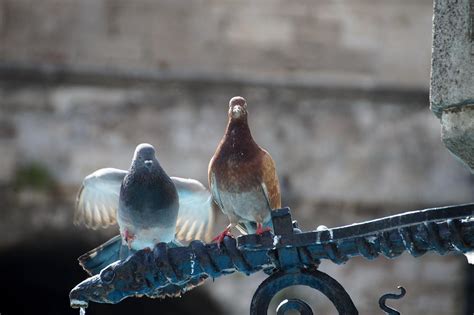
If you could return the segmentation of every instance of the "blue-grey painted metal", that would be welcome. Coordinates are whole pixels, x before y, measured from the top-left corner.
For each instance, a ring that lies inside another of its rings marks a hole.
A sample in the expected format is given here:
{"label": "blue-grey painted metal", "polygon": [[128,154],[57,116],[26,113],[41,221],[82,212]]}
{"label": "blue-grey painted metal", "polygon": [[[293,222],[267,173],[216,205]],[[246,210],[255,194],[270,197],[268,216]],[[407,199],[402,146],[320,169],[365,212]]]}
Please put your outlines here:
{"label": "blue-grey painted metal", "polygon": [[[272,298],[280,291],[285,288],[296,285],[301,285],[310,287],[321,292],[332,302],[339,314],[355,315],[359,314],[349,295],[342,286],[335,280],[326,274],[317,270],[300,269],[291,272],[279,271],[273,274],[263,282],[257,289],[251,301],[250,315],[257,315],[266,314]],[[299,300],[295,300],[299,302],[291,304],[292,309],[298,310],[301,305],[307,304]]]}
{"label": "blue-grey painted metal", "polygon": [[[261,235],[248,235],[239,237],[237,241],[231,238],[225,238],[223,244],[205,244],[196,240],[184,247],[171,248],[163,243],[157,244],[153,250],[142,250],[122,261],[118,261],[103,269],[100,274],[89,278],[77,285],[70,293],[71,307],[86,307],[90,301],[101,303],[117,303],[129,296],[145,296],[162,298],[169,296],[178,296],[197,285],[209,277],[214,278],[238,271],[249,275],[261,270],[271,275],[266,281],[269,287],[274,285],[270,279],[298,279],[304,275],[318,275],[320,279],[317,290],[339,285],[336,281],[316,270],[321,259],[328,259],[337,264],[341,264],[355,256],[362,256],[371,260],[381,254],[389,258],[397,257],[406,250],[415,257],[422,255],[430,250],[444,255],[449,252],[462,253],[474,250],[474,204],[463,205],[415,211],[357,224],[342,227],[302,233],[292,221],[288,207],[274,211],[272,215],[274,234],[267,232]],[[351,302],[349,295],[340,292],[343,296],[347,295],[348,299],[334,301],[322,291],[334,303],[340,314],[358,314],[337,307],[350,307]]]}
{"label": "blue-grey painted metal", "polygon": [[306,303],[305,302],[298,299],[286,299],[279,304],[276,310],[277,314],[278,315],[285,315],[286,311],[294,310],[298,311],[300,315],[313,315],[313,312],[310,306]]}

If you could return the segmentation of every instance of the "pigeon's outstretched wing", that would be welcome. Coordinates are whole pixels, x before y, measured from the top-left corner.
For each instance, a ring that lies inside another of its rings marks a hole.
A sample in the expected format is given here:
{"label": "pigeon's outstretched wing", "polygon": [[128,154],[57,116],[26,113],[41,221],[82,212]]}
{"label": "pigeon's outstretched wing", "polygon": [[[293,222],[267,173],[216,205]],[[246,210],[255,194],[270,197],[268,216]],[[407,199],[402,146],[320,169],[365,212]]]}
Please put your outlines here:
{"label": "pigeon's outstretched wing", "polygon": [[119,201],[120,188],[123,180],[128,172],[123,170],[111,168],[104,168],[96,171],[86,177],[83,182],[76,199],[76,208],[74,218],[74,224],[78,225],[83,224],[89,228],[96,229],[100,227],[105,228],[116,223],[116,217]]}
{"label": "pigeon's outstretched wing", "polygon": [[176,177],[171,177],[177,189],[179,197],[179,205],[180,203],[177,225],[177,240],[188,241],[198,239],[206,241],[210,241],[214,220],[214,211],[212,207],[212,198],[210,192],[203,184],[196,180],[192,179],[187,179]]}
{"label": "pigeon's outstretched wing", "polygon": [[[119,201],[119,197],[121,184],[128,171],[111,168],[104,168],[96,171],[85,178],[78,194],[74,219],[76,225],[83,224],[89,228],[96,229],[100,227],[107,227],[116,223],[116,217]],[[176,232],[177,231],[177,240],[188,241],[197,239],[208,241],[212,235],[210,235],[214,222],[214,212],[211,205],[212,199],[210,193],[207,188],[198,181],[193,179],[187,179],[176,177],[171,177],[177,189],[180,203]]]}

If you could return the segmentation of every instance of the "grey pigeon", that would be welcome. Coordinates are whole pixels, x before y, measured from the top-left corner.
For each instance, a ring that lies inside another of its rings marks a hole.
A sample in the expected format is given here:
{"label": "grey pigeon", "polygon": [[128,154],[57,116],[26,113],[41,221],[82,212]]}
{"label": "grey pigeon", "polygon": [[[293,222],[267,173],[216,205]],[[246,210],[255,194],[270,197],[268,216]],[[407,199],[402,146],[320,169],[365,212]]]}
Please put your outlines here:
{"label": "grey pigeon", "polygon": [[196,239],[209,240],[214,218],[211,202],[212,198],[208,190],[198,180],[169,177],[162,168],[156,158],[154,147],[148,144],[140,144],[136,149],[129,171],[110,168],[101,169],[87,176],[84,180],[77,199],[74,224],[83,224],[92,229],[109,226],[118,222],[121,237],[117,236],[95,249],[83,255],[79,259],[80,263],[89,273],[94,274],[110,263],[128,256],[130,252],[153,246],[159,242],[175,242],[175,238],[186,241]]}
{"label": "grey pigeon", "polygon": [[155,151],[154,147],[148,144],[139,144],[135,151],[129,173],[125,177],[121,186],[117,219],[122,238],[128,245],[130,249],[138,250],[149,247],[152,248],[156,243],[163,242],[171,242],[175,237],[175,230],[179,207],[178,194],[176,188],[171,179],[162,168],[155,156]]}

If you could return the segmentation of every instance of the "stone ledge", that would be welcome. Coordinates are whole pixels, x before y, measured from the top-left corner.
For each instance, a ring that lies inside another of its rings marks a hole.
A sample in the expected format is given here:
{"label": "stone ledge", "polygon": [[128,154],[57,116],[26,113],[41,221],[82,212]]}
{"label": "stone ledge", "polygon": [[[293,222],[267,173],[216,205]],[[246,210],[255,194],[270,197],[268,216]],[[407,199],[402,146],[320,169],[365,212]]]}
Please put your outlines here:
{"label": "stone ledge", "polygon": [[457,2],[442,0],[434,0],[433,34],[432,55],[431,85],[430,83],[430,100],[431,110],[440,118],[444,109],[456,106],[462,106],[474,102],[474,54],[471,53],[474,43],[469,36],[470,30],[470,5],[469,0],[462,0]]}
{"label": "stone ledge", "polygon": [[448,149],[474,172],[474,103],[460,107],[452,107],[444,109],[441,118],[442,131],[441,133],[443,142]]}
{"label": "stone ledge", "polygon": [[431,110],[440,120],[442,127],[442,141],[449,151],[474,171],[474,58],[473,50],[474,40],[470,35],[474,30],[471,22],[474,12],[474,4],[469,0],[451,1],[447,0],[434,0],[433,34],[432,55],[432,65],[430,91],[430,104]]}

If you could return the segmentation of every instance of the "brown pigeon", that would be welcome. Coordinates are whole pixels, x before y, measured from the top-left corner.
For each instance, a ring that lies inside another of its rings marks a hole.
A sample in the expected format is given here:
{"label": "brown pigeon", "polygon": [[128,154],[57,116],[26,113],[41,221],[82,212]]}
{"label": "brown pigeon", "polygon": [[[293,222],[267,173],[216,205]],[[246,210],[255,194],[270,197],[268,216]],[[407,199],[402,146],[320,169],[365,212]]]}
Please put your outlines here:
{"label": "brown pigeon", "polygon": [[260,147],[253,139],[247,121],[248,112],[246,100],[242,97],[236,96],[229,101],[228,122],[224,136],[218,146],[214,155],[211,159],[208,170],[208,177],[211,193],[215,203],[229,219],[230,223],[223,232],[214,239],[221,243],[225,236],[230,234],[230,228],[243,224],[248,234],[256,227],[255,233],[260,234],[269,229],[271,225],[271,210],[281,207],[281,199],[279,183],[273,159],[268,152]]}

